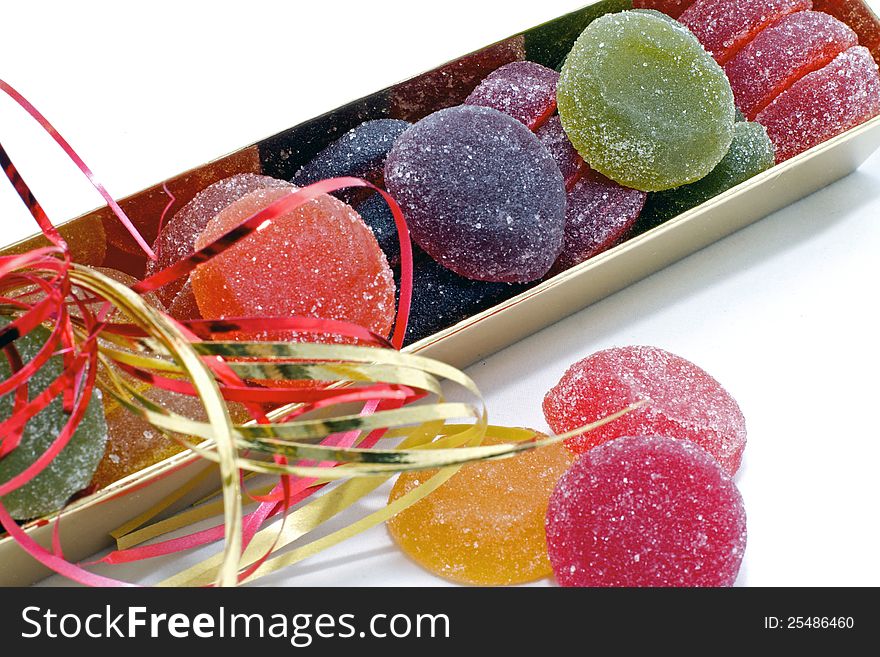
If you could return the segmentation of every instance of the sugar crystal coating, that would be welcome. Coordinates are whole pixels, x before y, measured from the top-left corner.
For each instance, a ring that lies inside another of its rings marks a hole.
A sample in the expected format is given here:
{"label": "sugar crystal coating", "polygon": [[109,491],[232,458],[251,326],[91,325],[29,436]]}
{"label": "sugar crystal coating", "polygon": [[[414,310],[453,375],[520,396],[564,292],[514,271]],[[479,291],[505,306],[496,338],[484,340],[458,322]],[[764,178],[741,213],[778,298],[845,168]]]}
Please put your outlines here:
{"label": "sugar crystal coating", "polygon": [[622,437],[599,446],[580,456],[557,484],[548,504],[546,530],[549,556],[558,582],[563,586],[664,587],[706,587],[733,586],[746,548],[746,516],[741,495],[732,481],[706,451],[689,442],[660,437]]}
{"label": "sugar crystal coating", "polygon": [[[544,525],[548,499],[558,479],[571,464],[572,458],[561,445],[557,444],[496,461],[486,461],[467,465],[433,493],[390,519],[387,525],[392,536],[405,554],[432,573],[462,583],[481,585],[504,585],[528,582],[550,575],[551,570],[547,555]],[[435,471],[402,473],[394,485],[389,500],[393,501],[428,479]],[[498,444],[503,441],[487,437],[483,445]]]}
{"label": "sugar crystal coating", "polygon": [[650,194],[639,222],[640,227],[648,229],[701,204],[729,189],[772,167],[775,163],[775,151],[765,128],[756,122],[740,122],[735,125],[733,142],[727,154],[711,173],[702,179],[690,185]]}
{"label": "sugar crystal coating", "polygon": [[565,133],[559,115],[554,115],[536,130],[535,134],[557,163],[564,180],[566,191],[570,189],[587,168],[583,160]]}
{"label": "sugar crystal coating", "polygon": [[[57,511],[76,493],[87,486],[104,452],[107,439],[107,428],[101,404],[102,396],[100,390],[95,390],[87,406],[83,418],[65,447],[44,470],[29,482],[2,497],[2,503],[12,517],[19,520],[35,518]],[[63,399],[59,396],[26,423],[19,445],[13,451],[0,458],[0,483],[5,483],[31,465],[50,447],[66,424],[70,416],[63,410]],[[30,379],[28,390],[29,399],[33,399],[44,390],[62,373],[64,366],[60,356],[52,356]],[[39,327],[14,343],[23,363],[27,363],[35,357],[50,336],[50,332],[43,327]],[[0,423],[13,415],[14,395],[8,394],[0,397]],[[5,380],[13,374],[6,354],[0,353],[0,380]],[[0,326],[8,323],[7,318],[0,318]]]}
{"label": "sugar crystal coating", "polygon": [[723,65],[735,55],[762,30],[787,15],[812,8],[811,0],[697,0],[679,16],[680,22],[689,28],[718,63]]}
{"label": "sugar crystal coating", "polygon": [[567,195],[565,238],[563,250],[551,270],[551,274],[563,271],[592,257],[614,246],[624,238],[635,224],[644,205],[647,194],[643,192],[622,186],[592,170],[588,170],[574,185]]}
{"label": "sugar crystal coating", "polygon": [[643,435],[660,435],[694,442],[712,454],[728,474],[733,475],[739,467],[746,442],[745,420],[736,402],[713,377],[691,362],[656,347],[630,346],[600,351],[572,365],[559,382],[544,398],[543,408],[548,424],[556,434],[571,431],[619,411],[636,402],[647,400],[647,404],[592,431],[570,438],[566,443],[570,450],[580,453],[620,436]]}
{"label": "sugar crystal coating", "polygon": [[857,44],[858,40],[855,32],[839,20],[821,12],[801,11],[785,17],[759,34],[732,59],[724,67],[731,83],[737,106],[747,118],[752,119],[778,95],[806,74],[824,66],[845,50]]}
{"label": "sugar crystal coating", "polygon": [[853,29],[858,36],[859,44],[868,48],[876,60],[880,59],[880,22],[866,3],[861,0],[814,0],[813,4],[815,10],[827,13],[841,20]]}
{"label": "sugar crystal coating", "polygon": [[559,75],[556,71],[536,63],[524,61],[504,65],[486,77],[466,99],[465,104],[494,108],[518,120],[534,131],[556,111],[556,87]]}
{"label": "sugar crystal coating", "polygon": [[[192,274],[192,288],[202,316],[210,319],[247,316],[266,317],[306,316],[349,321],[385,336],[389,334],[395,311],[393,277],[387,262],[372,233],[353,209],[331,196],[323,195],[275,219],[269,226],[255,232],[228,250],[198,267]],[[264,189],[255,191],[233,203],[211,220],[196,243],[199,248],[227,232],[255,213],[289,193],[289,189]],[[270,339],[291,339],[298,337],[288,332],[267,332],[263,337]]]}
{"label": "sugar crystal coating", "polygon": [[756,116],[756,120],[767,128],[768,133],[775,146],[777,163],[787,160],[880,114],[880,78],[877,65],[865,47],[856,46],[840,54],[827,66],[805,76],[780,95]]}
{"label": "sugar crystal coating", "polygon": [[[389,119],[377,119],[364,122],[347,132],[341,137],[333,142],[297,171],[290,181],[301,187],[329,178],[344,176],[352,176],[364,178],[380,187],[383,185],[383,175],[385,158],[396,140],[411,124],[403,120]],[[348,203],[356,203],[370,195],[369,191],[359,188],[351,188],[337,191],[333,194]]]}
{"label": "sugar crystal coating", "polygon": [[394,217],[388,204],[380,194],[374,193],[357,206],[356,210],[366,224],[372,231],[380,247],[385,254],[392,268],[399,265],[401,256],[400,251],[400,242]]}
{"label": "sugar crystal coating", "polygon": [[563,67],[557,92],[558,107],[563,126],[574,146],[592,168],[623,185],[644,191],[656,191],[694,182],[711,171],[723,157],[730,145],[735,115],[732,90],[723,71],[705,51],[690,32],[670,19],[644,11],[629,11],[604,16],[590,24],[575,44]]}
{"label": "sugar crystal coating", "polygon": [[[235,175],[213,183],[194,196],[192,200],[174,214],[162,228],[152,247],[159,259],[147,263],[147,274],[149,275],[173,265],[194,252],[197,239],[207,225],[220,211],[243,196],[261,188],[291,188],[290,183],[269,177],[248,173]],[[165,285],[156,292],[166,306],[172,305],[175,297],[188,281],[186,276]]]}
{"label": "sugar crystal coating", "polygon": [[460,106],[439,111],[421,120],[399,138],[387,159],[385,177],[387,188],[402,207],[415,242],[442,265],[467,278],[499,282],[527,282],[544,276],[560,252],[564,228],[565,192],[562,176],[554,160],[535,135],[520,122],[494,109],[474,106]]}

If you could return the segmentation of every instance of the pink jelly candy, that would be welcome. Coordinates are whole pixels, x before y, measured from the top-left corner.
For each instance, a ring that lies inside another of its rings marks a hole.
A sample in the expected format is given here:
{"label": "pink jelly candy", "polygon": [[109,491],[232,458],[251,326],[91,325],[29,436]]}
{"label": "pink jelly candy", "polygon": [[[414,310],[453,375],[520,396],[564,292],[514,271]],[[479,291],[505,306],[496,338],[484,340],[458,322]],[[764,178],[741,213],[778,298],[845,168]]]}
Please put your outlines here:
{"label": "pink jelly candy", "polygon": [[821,12],[803,11],[787,16],[763,31],[724,66],[731,84],[738,108],[750,121],[778,95],[806,74],[821,68],[834,59],[837,55],[858,43],[857,34],[845,24],[833,17]]}
{"label": "pink jelly candy", "polygon": [[555,160],[563,176],[566,190],[570,190],[587,168],[585,163],[574,147],[565,133],[558,115],[554,115],[535,131],[536,136]]}
{"label": "pink jelly candy", "polygon": [[567,196],[565,233],[563,250],[551,269],[551,274],[558,273],[576,265],[616,245],[636,223],[647,197],[647,193],[622,186],[599,173],[587,168],[586,172],[573,186]]}
{"label": "pink jelly candy", "polygon": [[549,557],[558,582],[564,586],[667,587],[707,587],[730,586],[735,582],[746,547],[746,517],[741,495],[732,481],[706,451],[689,442],[660,437],[623,437],[604,444],[580,456],[559,481],[549,501],[545,525]]}
{"label": "pink jelly candy", "polygon": [[866,47],[856,46],[840,54],[827,66],[802,78],[779,96],[757,115],[756,121],[765,126],[776,150],[776,162],[782,162],[875,116],[880,114],[880,79],[877,66]]}
{"label": "pink jelly candy", "polygon": [[694,442],[711,453],[731,477],[739,468],[746,441],[745,419],[737,403],[715,379],[696,365],[678,356],[655,347],[645,346],[629,346],[600,351],[572,365],[554,388],[545,395],[543,410],[549,426],[557,433],[567,432],[606,417],[638,401],[648,401],[645,405],[605,425],[567,440],[566,444],[573,452],[584,452],[607,441],[623,436],[640,435],[660,435]]}
{"label": "pink jelly candy", "polygon": [[693,4],[694,0],[634,0],[632,4],[634,9],[652,9],[660,11],[673,18],[678,18],[684,10]]}
{"label": "pink jelly candy", "polygon": [[880,20],[873,13],[863,0],[814,0],[813,4],[815,10],[827,13],[841,20],[853,29],[858,36],[859,44],[868,48],[876,60],[880,60]]}
{"label": "pink jelly candy", "polygon": [[504,65],[487,76],[465,100],[465,104],[489,107],[499,110],[520,121],[532,130],[536,129],[554,113],[556,108],[556,87],[559,77],[559,73],[547,67],[528,61],[519,61]]}
{"label": "pink jelly candy", "polygon": [[679,16],[679,21],[689,28],[719,64],[723,65],[762,30],[786,15],[813,7],[810,0],[697,0]]}
{"label": "pink jelly candy", "polygon": [[[170,266],[193,253],[196,241],[206,226],[219,212],[238,199],[258,189],[281,187],[293,188],[290,183],[269,177],[248,173],[232,176],[214,183],[195,195],[192,200],[174,214],[172,218],[163,226],[153,246],[158,259],[148,263],[147,270],[148,275]],[[171,307],[177,294],[181,291],[188,279],[184,277],[169,283],[158,290],[157,294],[164,304]]]}

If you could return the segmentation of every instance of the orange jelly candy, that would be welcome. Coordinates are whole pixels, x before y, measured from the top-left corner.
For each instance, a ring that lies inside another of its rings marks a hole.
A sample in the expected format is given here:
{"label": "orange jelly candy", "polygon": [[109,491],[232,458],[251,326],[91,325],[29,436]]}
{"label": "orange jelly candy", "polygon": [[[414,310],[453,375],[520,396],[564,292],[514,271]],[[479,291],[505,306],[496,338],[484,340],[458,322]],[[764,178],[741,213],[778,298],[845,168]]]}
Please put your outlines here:
{"label": "orange jelly candy", "polygon": [[[201,315],[207,319],[243,317],[282,317],[301,316],[350,321],[384,336],[389,334],[395,312],[393,275],[386,259],[370,229],[350,206],[325,194],[275,219],[269,226],[251,234],[233,247],[197,268],[191,278],[193,291]],[[196,248],[202,248],[260,210],[289,193],[291,189],[263,189],[252,192],[231,204],[210,221],[196,243]],[[268,331],[258,336],[248,335],[249,339],[296,339],[291,332]]]}
{"label": "orange jelly candy", "polygon": [[[407,555],[430,572],[457,582],[476,585],[503,585],[524,583],[548,576],[553,572],[547,555],[544,521],[549,498],[559,479],[574,460],[561,443],[497,461],[486,461],[467,465],[430,495],[391,518],[387,524],[392,537]],[[436,471],[402,473],[393,487],[389,500],[394,501],[431,477]],[[483,445],[500,444],[501,440],[487,437]]]}

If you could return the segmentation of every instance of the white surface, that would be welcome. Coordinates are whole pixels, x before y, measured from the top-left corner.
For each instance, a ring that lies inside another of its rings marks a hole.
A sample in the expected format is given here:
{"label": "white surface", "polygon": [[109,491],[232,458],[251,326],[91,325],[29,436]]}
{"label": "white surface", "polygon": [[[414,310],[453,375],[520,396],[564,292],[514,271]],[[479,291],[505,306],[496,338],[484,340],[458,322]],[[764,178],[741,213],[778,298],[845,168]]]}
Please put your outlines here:
{"label": "white surface", "polygon": [[[880,444],[878,426],[877,282],[880,276],[880,156],[876,155],[854,175],[513,346],[469,369],[487,398],[493,422],[544,428],[540,399],[572,362],[604,347],[637,343],[658,345],[693,360],[717,377],[740,403],[748,421],[749,443],[737,482],[747,502],[749,539],[740,585],[880,585],[880,563],[877,559]],[[408,1],[189,3],[160,1],[135,9],[121,3],[17,3],[4,7],[0,74],[45,112],[117,198],[395,81],[579,6],[579,0],[413,3]],[[55,221],[65,220],[98,204],[99,197],[11,102],[0,98],[0,138]],[[265,582],[272,584],[443,584],[401,556],[381,526]],[[9,186],[0,182],[1,244],[34,233],[34,225]],[[100,570],[131,581],[154,582],[200,555]],[[377,495],[367,502],[376,509],[385,500]]]}

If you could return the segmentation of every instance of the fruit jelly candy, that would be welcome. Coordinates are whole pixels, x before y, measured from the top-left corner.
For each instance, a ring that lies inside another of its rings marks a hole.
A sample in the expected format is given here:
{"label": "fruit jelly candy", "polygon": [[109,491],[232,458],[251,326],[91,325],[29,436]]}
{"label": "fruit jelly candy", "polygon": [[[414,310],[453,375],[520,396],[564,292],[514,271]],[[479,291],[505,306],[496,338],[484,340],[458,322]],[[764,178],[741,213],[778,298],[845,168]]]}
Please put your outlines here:
{"label": "fruit jelly candy", "polygon": [[406,344],[418,341],[491,307],[525,290],[526,286],[522,284],[476,281],[458,275],[428,257],[417,262],[414,267],[412,307],[406,337]]}
{"label": "fruit jelly candy", "polygon": [[379,193],[373,193],[363,202],[357,206],[356,210],[366,224],[372,231],[380,247],[385,254],[392,268],[398,266],[401,258],[399,237],[395,221],[390,208],[384,198]]}
{"label": "fruit jelly candy", "polygon": [[866,47],[856,46],[840,54],[826,67],[806,75],[779,96],[757,115],[756,120],[767,128],[768,133],[775,146],[777,163],[784,161],[816,145],[840,134],[880,113],[880,78],[877,66]]}
{"label": "fruit jelly candy", "polygon": [[576,265],[610,248],[619,242],[635,224],[644,205],[647,194],[643,192],[622,186],[595,171],[588,170],[575,184],[567,196],[565,240],[563,250],[551,270],[551,274],[558,273]]}
{"label": "fruit jelly candy", "polygon": [[[290,182],[301,187],[326,179],[343,176],[352,176],[364,178],[378,186],[382,187],[385,158],[396,140],[411,124],[405,121],[393,119],[377,119],[364,122],[347,132],[328,146],[295,173]],[[341,189],[333,195],[348,203],[355,204],[370,196],[369,190],[359,188]]]}
{"label": "fruit jelly candy", "polygon": [[702,179],[689,185],[649,195],[645,208],[639,221],[639,225],[643,230],[651,228],[705,202],[727,190],[772,167],[775,163],[774,147],[764,127],[754,122],[740,122],[735,125],[733,142],[726,156],[712,172]]}
{"label": "fruit jelly candy", "polygon": [[803,11],[785,17],[759,34],[732,59],[724,67],[731,83],[737,106],[747,118],[752,119],[780,93],[806,74],[823,67],[842,52],[857,44],[856,33],[839,20],[821,12]]}
{"label": "fruit jelly candy", "polygon": [[[277,218],[267,227],[253,233],[230,249],[198,267],[192,275],[192,287],[202,316],[209,319],[249,316],[264,317],[304,316],[349,321],[387,337],[395,314],[393,277],[385,257],[371,232],[354,210],[334,197],[323,195]],[[199,248],[228,231],[256,212],[289,193],[289,189],[265,189],[256,191],[236,201],[211,220],[196,243]],[[274,331],[265,333],[265,339],[302,339],[302,335]],[[331,336],[318,337],[323,340],[338,339]]]}
{"label": "fruit jelly candy", "polygon": [[746,516],[742,498],[733,481],[704,450],[688,442],[653,436],[649,437],[623,437],[601,445],[580,456],[559,481],[548,503],[546,526],[548,552],[557,581],[563,586],[652,587],[706,587],[733,586],[746,548]]}
{"label": "fruit jelly candy", "polygon": [[[102,396],[100,390],[94,390],[82,420],[66,446],[43,471],[25,485],[3,496],[2,503],[13,519],[24,520],[39,517],[59,510],[73,495],[87,486],[104,452],[107,439],[107,428],[102,408]],[[59,396],[26,423],[19,446],[0,459],[0,483],[5,483],[35,462],[52,444],[70,418],[63,408],[63,399]],[[64,368],[61,357],[53,356],[30,379],[28,393],[31,400],[48,387],[62,372]],[[50,332],[41,326],[13,343],[25,364],[34,358],[50,336]],[[14,394],[0,396],[0,422],[11,417],[14,405]],[[0,381],[13,375],[6,354],[0,354]],[[0,317],[0,324],[7,324],[8,320]]]}
{"label": "fruit jelly candy", "polygon": [[[549,576],[552,572],[547,555],[544,522],[549,497],[557,481],[574,460],[561,445],[557,444],[522,453],[509,459],[468,464],[434,492],[386,522],[391,535],[406,555],[432,573],[460,583],[489,586],[524,583]],[[436,471],[401,473],[391,492],[389,502],[399,498],[433,475]],[[484,446],[504,442],[487,436]]]}
{"label": "fruit jelly candy", "polygon": [[644,191],[659,191],[698,180],[711,171],[724,156],[731,142],[735,114],[732,91],[723,70],[706,52],[691,33],[671,19],[642,11],[628,11],[604,16],[589,25],[575,44],[564,65],[557,91],[559,114],[565,131],[578,151],[592,168],[623,185]]}
{"label": "fruit jelly candy", "polygon": [[173,302],[168,309],[169,315],[179,320],[201,319],[201,315],[199,311],[197,302],[193,293],[191,280],[187,280],[184,286],[175,297]]}
{"label": "fruit jelly candy", "polygon": [[652,9],[657,10],[673,18],[678,18],[684,10],[693,4],[694,0],[633,0],[633,8],[640,9]]}
{"label": "fruit jelly candy", "polygon": [[392,117],[409,121],[416,121],[437,110],[461,104],[482,79],[498,68],[508,63],[524,59],[525,55],[524,37],[520,35],[506,40],[465,56],[436,69],[394,86],[389,93],[389,110]]}
{"label": "fruit jelly candy", "polygon": [[397,141],[386,162],[385,181],[389,191],[403,208],[414,241],[442,265],[467,278],[498,282],[527,282],[545,275],[561,250],[564,230],[565,192],[562,176],[554,160],[535,135],[520,122],[494,109],[475,106],[460,106],[439,111],[418,122]]}
{"label": "fruit jelly candy", "polygon": [[[149,275],[173,265],[194,252],[196,241],[208,223],[212,219],[223,209],[243,196],[258,189],[280,187],[291,189],[290,183],[269,177],[248,173],[235,175],[213,183],[198,193],[163,226],[152,248],[159,259],[147,263],[147,274]],[[175,297],[188,280],[185,276],[165,285],[156,292],[166,306],[172,305]]]}
{"label": "fruit jelly candy", "polygon": [[812,0],[697,0],[679,16],[680,22],[692,31],[707,50],[722,66],[727,62],[762,30],[787,15],[812,8]]}
{"label": "fruit jelly candy", "polygon": [[574,452],[584,452],[609,440],[628,435],[661,435],[694,442],[712,454],[728,474],[733,475],[739,467],[746,442],[745,420],[736,402],[718,382],[702,369],[685,359],[655,347],[631,346],[600,351],[572,365],[554,388],[545,395],[543,410],[548,423],[555,433],[563,433],[596,421],[639,401],[648,400],[647,404],[599,428],[569,439],[565,444]]}
{"label": "fruit jelly candy", "polygon": [[858,35],[859,44],[868,48],[877,60],[880,55],[880,21],[866,4],[860,0],[814,0],[813,5],[816,10],[830,14],[849,25]]}
{"label": "fruit jelly candy", "polygon": [[[138,279],[131,275],[115,269],[104,267],[94,267],[95,270],[124,285],[130,287],[138,283]],[[165,310],[164,305],[155,291],[146,293],[142,297],[146,303],[160,310]],[[131,321],[130,317],[121,311],[116,311],[109,319],[114,322],[126,323]],[[95,302],[92,306],[92,312],[97,312],[100,308],[103,302]]]}
{"label": "fruit jelly candy", "polygon": [[558,115],[554,115],[536,130],[535,134],[544,146],[553,157],[563,176],[566,189],[570,190],[586,169],[585,163],[569,140],[562,127],[561,121]]}
{"label": "fruit jelly candy", "polygon": [[532,130],[538,129],[556,110],[556,85],[560,75],[554,70],[533,62],[521,61],[511,63],[501,67],[486,77],[466,99],[465,104],[489,107],[499,110],[520,121]]}

